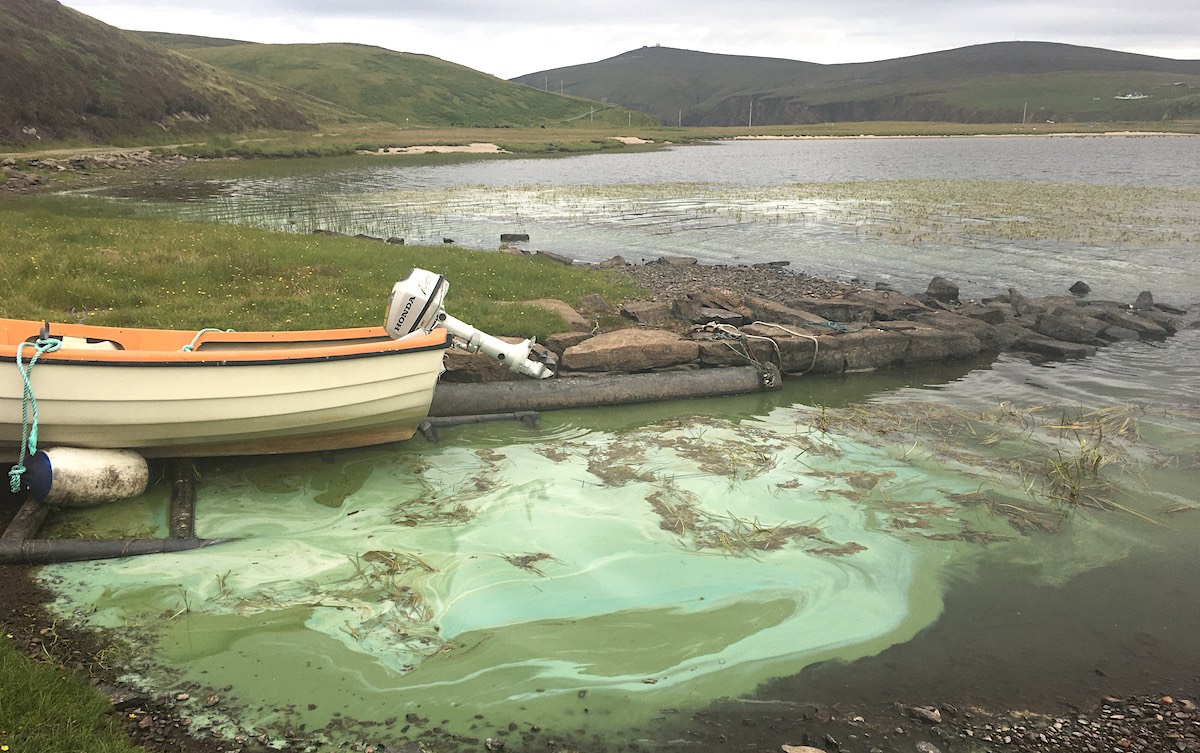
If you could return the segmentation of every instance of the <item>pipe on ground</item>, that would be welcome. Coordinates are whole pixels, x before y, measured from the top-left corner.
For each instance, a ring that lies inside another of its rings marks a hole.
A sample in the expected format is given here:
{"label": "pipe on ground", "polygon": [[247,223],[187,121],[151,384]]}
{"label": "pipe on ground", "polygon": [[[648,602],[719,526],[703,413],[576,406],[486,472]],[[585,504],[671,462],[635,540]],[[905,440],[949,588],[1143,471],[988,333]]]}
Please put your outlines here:
{"label": "pipe on ground", "polygon": [[27,496],[25,501],[0,537],[1,545],[9,545],[9,542],[20,542],[32,537],[37,533],[48,514],[49,510],[48,506],[37,500]]}
{"label": "pipe on ground", "polygon": [[114,558],[192,550],[226,542],[230,539],[173,539],[141,538],[137,539],[54,539],[0,540],[0,564],[18,564],[35,565]]}
{"label": "pipe on ground", "polygon": [[772,366],[765,370],[754,365],[686,371],[614,375],[601,377],[577,377],[497,382],[477,384],[438,383],[429,412],[430,417],[439,417],[606,406],[679,399],[725,396],[777,389],[780,385],[779,371]]}
{"label": "pipe on ground", "polygon": [[169,516],[170,531],[169,538],[185,540],[195,538],[195,517],[196,481],[194,465],[183,461],[175,460],[168,463],[168,471],[172,485],[172,492]]}

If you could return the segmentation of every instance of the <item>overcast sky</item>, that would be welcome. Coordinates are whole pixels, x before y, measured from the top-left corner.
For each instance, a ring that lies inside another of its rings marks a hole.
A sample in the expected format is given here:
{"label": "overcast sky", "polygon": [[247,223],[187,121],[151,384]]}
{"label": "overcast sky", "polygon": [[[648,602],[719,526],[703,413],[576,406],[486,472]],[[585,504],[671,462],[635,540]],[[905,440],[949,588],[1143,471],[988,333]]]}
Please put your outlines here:
{"label": "overcast sky", "polygon": [[63,0],[63,4],[119,28],[192,34],[268,43],[354,42],[434,56],[503,78],[564,66],[598,61],[648,44],[718,53],[775,57],[819,63],[868,62],[989,42],[1022,40],[1060,42],[1181,59],[1200,59],[1200,13],[1195,0],[754,0],[609,0],[599,3],[564,0],[164,0]]}

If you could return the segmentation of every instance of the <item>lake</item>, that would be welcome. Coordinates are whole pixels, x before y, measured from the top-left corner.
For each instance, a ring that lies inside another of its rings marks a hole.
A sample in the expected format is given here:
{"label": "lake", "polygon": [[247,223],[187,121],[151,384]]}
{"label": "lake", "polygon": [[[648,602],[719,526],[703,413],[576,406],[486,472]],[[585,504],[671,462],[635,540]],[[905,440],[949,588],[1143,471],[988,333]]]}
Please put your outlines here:
{"label": "lake", "polygon": [[[819,704],[884,709],[893,701],[1061,711],[1109,693],[1194,692],[1200,656],[1200,563],[1193,553],[1200,527],[1200,330],[1192,328],[1162,343],[1120,343],[1084,360],[1039,365],[1009,354],[989,363],[793,380],[771,395],[544,413],[538,428],[494,423],[443,431],[438,445],[421,441],[314,456],[209,460],[199,464],[198,535],[239,541],[192,553],[44,568],[64,615],[122,632],[142,647],[129,678],[159,692],[191,691],[193,729],[283,741],[305,734],[334,746],[370,741],[475,746],[488,737],[519,747],[744,749],[793,742],[780,721]],[[309,232],[317,228],[495,249],[501,232],[529,233],[529,246],[587,261],[683,254],[711,263],[790,262],[793,269],[920,292],[935,273],[959,282],[965,296],[985,296],[1015,286],[1027,295],[1059,294],[1083,278],[1099,298],[1128,301],[1142,289],[1181,307],[1197,303],[1200,139],[1163,137],[873,139],[729,142],[639,154],[510,160],[412,168],[390,159],[199,167],[196,174],[96,193],[156,213]],[[63,517],[57,525],[101,531],[164,530],[167,489],[155,489],[137,500]]]}

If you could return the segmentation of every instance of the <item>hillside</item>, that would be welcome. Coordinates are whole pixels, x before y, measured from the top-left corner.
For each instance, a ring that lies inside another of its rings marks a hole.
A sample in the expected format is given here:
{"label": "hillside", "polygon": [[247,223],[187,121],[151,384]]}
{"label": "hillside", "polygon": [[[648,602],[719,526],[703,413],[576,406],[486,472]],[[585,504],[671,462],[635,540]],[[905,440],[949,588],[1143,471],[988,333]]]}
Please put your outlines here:
{"label": "hillside", "polygon": [[114,143],[127,139],[178,138],[184,134],[236,132],[259,128],[310,131],[320,122],[363,118],[278,88],[246,83],[203,63],[183,56],[67,8],[52,0],[5,0],[0,5],[0,143],[19,145],[47,140]]}
{"label": "hillside", "polygon": [[1024,113],[1030,121],[1123,121],[1197,118],[1200,114],[1200,61],[1182,61],[1078,46],[1039,42],[999,42],[876,62],[828,65],[781,59],[725,55],[659,47],[645,47],[597,62],[528,74],[513,80],[531,86],[616,103],[651,115],[668,125],[735,126],[783,124],[881,120],[911,120],[965,122],[1020,122]]}
{"label": "hillside", "polygon": [[488,127],[559,125],[585,119],[591,123],[602,120],[621,125],[649,119],[614,106],[604,107],[592,101],[531,89],[431,56],[397,52],[377,47],[354,44],[260,44],[155,33],[144,36],[177,51],[252,80],[269,81],[371,117],[401,126]]}

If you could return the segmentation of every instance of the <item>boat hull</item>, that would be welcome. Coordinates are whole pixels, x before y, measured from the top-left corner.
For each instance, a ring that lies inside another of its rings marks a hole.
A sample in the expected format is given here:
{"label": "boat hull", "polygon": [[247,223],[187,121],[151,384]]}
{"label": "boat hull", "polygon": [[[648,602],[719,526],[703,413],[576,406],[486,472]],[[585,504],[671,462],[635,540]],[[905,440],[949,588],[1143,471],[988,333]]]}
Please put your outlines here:
{"label": "boat hull", "polygon": [[[427,414],[448,341],[445,331],[404,342],[392,341],[380,328],[300,333],[223,333],[206,335],[194,350],[152,350],[127,348],[121,343],[137,343],[143,330],[59,326],[52,333],[83,337],[83,344],[41,354],[29,374],[38,410],[38,447],[62,446],[134,449],[148,457],[188,457],[288,453],[366,446],[410,438]],[[8,345],[0,347],[0,445],[15,452],[21,442],[23,383],[17,368],[12,334]],[[122,345],[115,351],[95,346],[108,341]],[[27,364],[34,351],[27,345],[21,355]],[[195,333],[180,333],[183,343]],[[164,348],[148,335],[144,341]]]}

